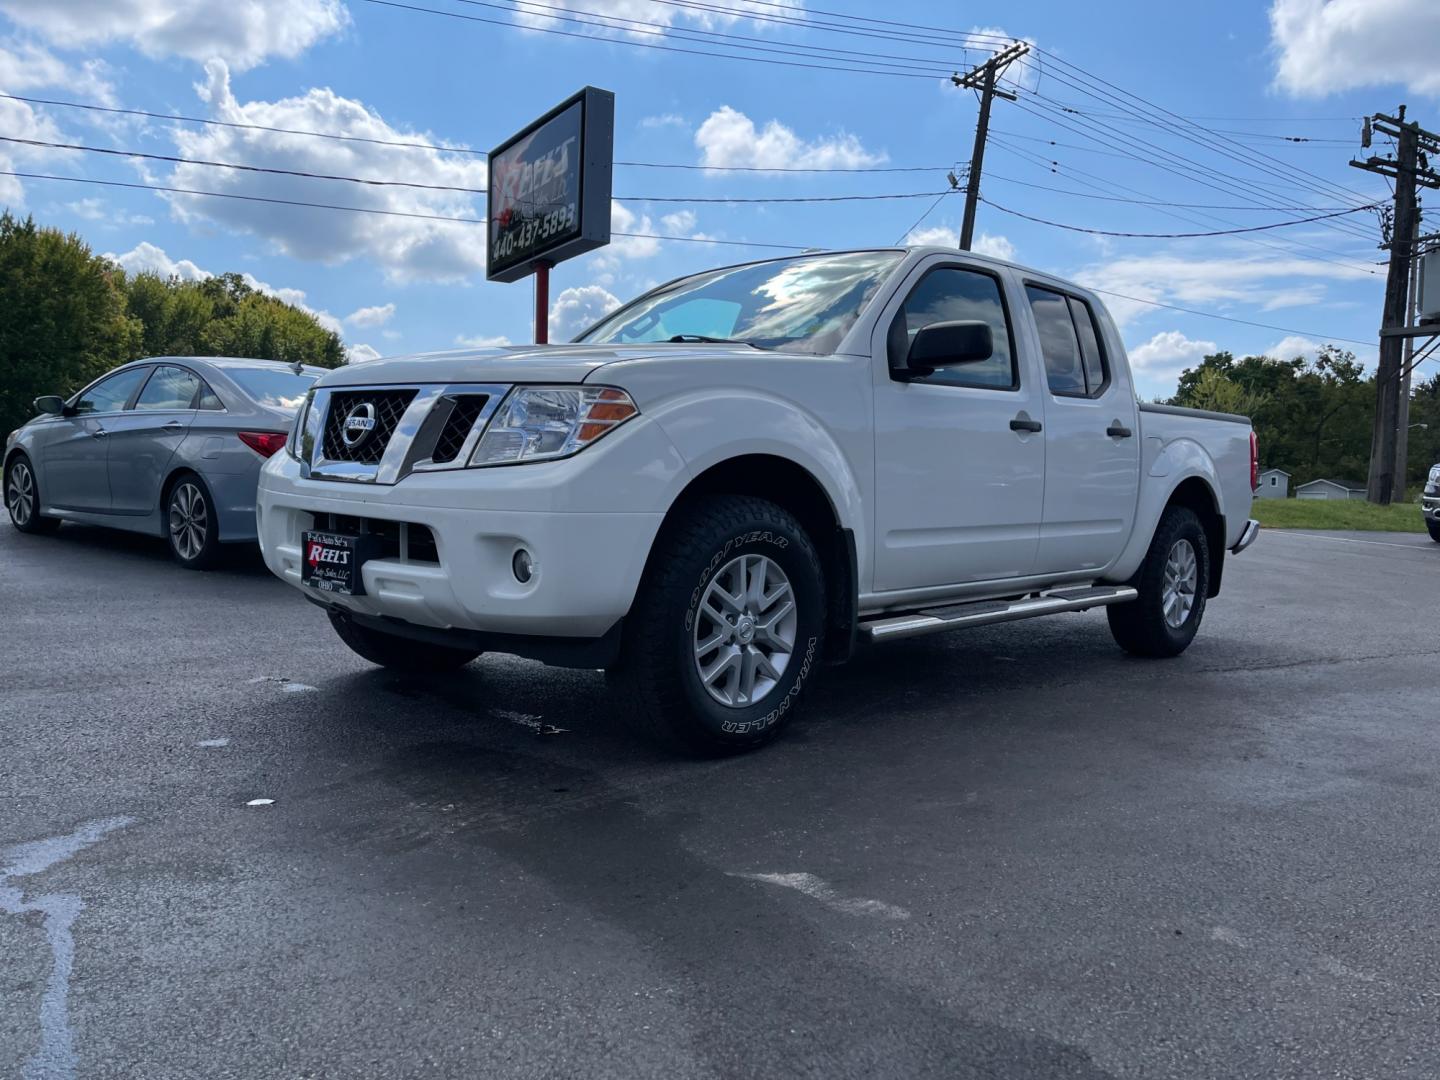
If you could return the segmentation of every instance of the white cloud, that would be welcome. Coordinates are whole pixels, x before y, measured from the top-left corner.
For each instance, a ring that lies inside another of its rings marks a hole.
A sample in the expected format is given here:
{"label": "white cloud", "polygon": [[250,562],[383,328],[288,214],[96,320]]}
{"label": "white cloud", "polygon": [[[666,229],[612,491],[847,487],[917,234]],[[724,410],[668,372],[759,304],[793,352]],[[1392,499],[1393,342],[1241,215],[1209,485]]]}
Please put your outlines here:
{"label": "white cloud", "polygon": [[113,87],[105,76],[106,66],[102,60],[92,59],[75,68],[41,46],[31,42],[6,42],[0,45],[0,89],[12,93],[47,87],[63,87],[74,94],[105,105],[116,104]]}
{"label": "white cloud", "polygon": [[102,199],[91,197],[66,204],[67,208],[75,215],[86,220],[95,221],[101,220],[106,216],[105,205]]}
{"label": "white cloud", "polygon": [[[0,99],[0,131],[14,137],[48,142],[65,141],[60,131],[47,116],[33,109],[26,103],[9,99]],[[56,150],[13,143],[0,143],[0,171],[25,171],[19,167],[30,163],[59,160],[75,156],[77,152]],[[0,207],[19,208],[25,205],[25,191],[18,177],[0,176]]]}
{"label": "white cloud", "polygon": [[640,122],[641,128],[652,129],[668,127],[687,127],[687,123],[683,117],[674,113],[667,113],[644,117]]}
{"label": "white cloud", "polygon": [[771,120],[761,129],[745,114],[725,105],[711,114],[700,126],[694,137],[695,144],[701,152],[701,163],[711,167],[776,169],[783,168],[805,168],[830,169],[864,167],[885,161],[887,155],[866,150],[857,137],[846,133],[806,141],[777,120]]}
{"label": "white cloud", "polygon": [[506,346],[513,344],[506,335],[488,336],[468,336],[460,335],[455,338],[455,345],[466,348],[486,348]]}
{"label": "white cloud", "polygon": [[605,289],[597,285],[566,288],[557,296],[550,309],[549,322],[552,340],[569,341],[607,314],[620,306],[621,301]]}
{"label": "white cloud", "polygon": [[[586,33],[626,36],[644,40],[654,40],[659,29],[681,22],[692,23],[703,29],[728,26],[740,21],[745,12],[735,15],[723,13],[721,4],[691,8],[653,2],[649,0],[552,0],[546,6],[555,11],[573,11],[589,24]],[[530,27],[564,26],[574,29],[575,23],[562,23],[559,14],[522,10],[512,13],[516,23]],[[773,8],[787,7],[803,11],[802,0],[782,0],[768,6]],[[757,28],[766,29],[772,25],[758,20],[753,23]]]}
{"label": "white cloud", "polygon": [[[959,230],[946,226],[935,226],[911,231],[903,241],[906,245],[923,246],[959,247]],[[982,232],[975,240],[972,248],[976,253],[1011,261],[1016,258],[1016,247],[1007,237]]]}
{"label": "white cloud", "polygon": [[237,71],[253,67],[271,57],[295,58],[319,40],[343,30],[350,20],[341,0],[246,0],[226,3],[197,0],[68,0],[38,3],[33,0],[0,0],[0,9],[15,22],[62,48],[90,49],[116,42],[129,44],[151,57],[179,56],[199,61],[222,55]]}
{"label": "white cloud", "polygon": [[1190,339],[1180,332],[1172,330],[1157,333],[1149,340],[1138,346],[1127,349],[1130,365],[1136,375],[1150,378],[1175,377],[1185,368],[1199,362],[1205,355],[1215,353],[1219,348],[1214,341]]}
{"label": "white cloud", "polygon": [[686,234],[695,228],[697,218],[695,212],[690,209],[663,215],[660,223],[669,234]]}
{"label": "white cloud", "polygon": [[1275,0],[1270,12],[1272,46],[1277,54],[1276,85],[1293,96],[1317,97],[1365,86],[1404,85],[1413,93],[1440,96],[1440,70],[1435,47],[1440,38],[1440,5],[1431,0]]}
{"label": "white cloud", "polygon": [[[483,269],[485,244],[482,226],[414,218],[310,209],[225,199],[170,195],[174,215],[188,223],[212,222],[268,240],[273,249],[298,258],[334,264],[360,258],[375,262],[391,279],[463,282]],[[430,184],[480,189],[486,185],[486,167],[478,158],[414,149],[402,155],[379,145],[308,138],[250,129],[216,127],[173,132],[182,156],[356,177],[412,177]],[[218,120],[283,128],[321,130],[370,139],[439,142],[426,132],[393,127],[362,103],[318,87],[299,97],[242,103],[232,94],[227,67],[218,60],[206,64],[207,82],[197,88]],[[344,191],[329,190],[323,201],[394,213],[483,218],[483,198],[463,192],[344,185]],[[261,197],[316,201],[318,188],[303,179],[181,165],[171,175],[173,186]]]}
{"label": "white cloud", "polygon": [[1326,286],[1321,283],[1313,283],[1280,290],[1271,294],[1262,305],[1262,310],[1269,311],[1283,308],[1312,306],[1323,301],[1326,295]]}
{"label": "white cloud", "polygon": [[[1164,253],[1128,257],[1084,267],[1073,276],[1080,282],[1093,288],[1126,294],[1139,300],[1185,304],[1223,305],[1227,302],[1262,306],[1274,298],[1294,297],[1296,288],[1311,287],[1316,280],[1346,281],[1373,280],[1365,268],[1320,262],[1280,254],[1244,255],[1203,257]],[[1104,294],[1106,306],[1121,326],[1154,309],[1148,305]]]}
{"label": "white cloud", "polygon": [[351,364],[364,362],[380,358],[382,354],[371,346],[367,344],[357,344],[346,348],[346,362]]}
{"label": "white cloud", "polygon": [[130,275],[153,273],[163,278],[177,277],[187,281],[198,281],[214,276],[189,260],[172,260],[164,250],[147,241],[143,241],[130,251],[120,255],[106,253],[104,257],[118,264]]}
{"label": "white cloud", "polygon": [[390,320],[396,312],[396,306],[393,302],[380,306],[361,307],[344,318],[344,322],[353,326],[365,328],[373,328],[382,326]]}
{"label": "white cloud", "polygon": [[1281,360],[1291,360],[1301,356],[1313,363],[1318,357],[1321,343],[1304,336],[1292,334],[1285,337],[1263,351],[1265,355]]}

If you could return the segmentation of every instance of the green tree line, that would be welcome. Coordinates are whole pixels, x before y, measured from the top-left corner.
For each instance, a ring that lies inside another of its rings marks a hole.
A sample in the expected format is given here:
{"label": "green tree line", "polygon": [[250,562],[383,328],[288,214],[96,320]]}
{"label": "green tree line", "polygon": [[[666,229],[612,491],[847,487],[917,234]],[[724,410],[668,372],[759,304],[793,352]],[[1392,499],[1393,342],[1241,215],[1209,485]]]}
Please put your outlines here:
{"label": "green tree line", "polygon": [[31,417],[34,397],[50,393],[69,394],[115,366],[148,355],[224,355],[272,359],[335,367],[346,361],[339,335],[321,326],[310,312],[253,289],[239,274],[229,273],[199,281],[162,278],[152,273],[128,274],[112,261],[96,255],[78,235],[36,225],[32,218],[21,220],[8,213],[0,214],[0,435]]}
{"label": "green tree line", "polygon": [[[1266,356],[1234,357],[1229,351],[1206,355],[1196,367],[1185,369],[1170,404],[1240,413],[1251,417],[1258,437],[1262,468],[1277,467],[1291,473],[1295,485],[1319,478],[1364,483],[1368,472],[1376,393],[1375,376],[1366,374],[1352,352],[1326,344],[1313,362],[1304,358],[1278,359]],[[1412,380],[1410,423],[1420,425],[1410,429],[1407,484],[1422,483],[1430,466],[1440,460],[1440,374],[1423,379],[1417,370]]]}

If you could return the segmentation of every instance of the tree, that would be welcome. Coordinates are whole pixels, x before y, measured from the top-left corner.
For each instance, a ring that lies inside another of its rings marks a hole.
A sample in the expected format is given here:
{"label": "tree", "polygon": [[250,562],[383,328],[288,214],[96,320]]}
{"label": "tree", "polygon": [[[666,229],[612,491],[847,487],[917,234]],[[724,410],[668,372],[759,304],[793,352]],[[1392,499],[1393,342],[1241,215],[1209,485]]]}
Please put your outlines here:
{"label": "tree", "polygon": [[7,212],[0,214],[0,434],[33,416],[32,399],[42,394],[71,392],[110,368],[139,354],[142,340],[141,322],[128,314],[122,274],[110,263],[96,256],[78,236],[36,226],[32,218],[21,221]]}

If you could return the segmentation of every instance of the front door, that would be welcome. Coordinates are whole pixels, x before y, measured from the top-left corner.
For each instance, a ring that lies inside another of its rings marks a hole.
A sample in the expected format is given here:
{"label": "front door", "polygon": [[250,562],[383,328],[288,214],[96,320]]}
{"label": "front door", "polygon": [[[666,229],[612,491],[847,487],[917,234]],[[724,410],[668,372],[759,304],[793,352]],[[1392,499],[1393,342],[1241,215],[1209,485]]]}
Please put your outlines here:
{"label": "front door", "polygon": [[47,504],[56,508],[95,512],[109,512],[111,503],[107,466],[109,427],[114,425],[150,369],[142,367],[128,369],[104,378],[75,397],[70,403],[71,414],[57,419],[46,433],[41,452],[41,489]]}
{"label": "front door", "polygon": [[109,426],[107,463],[112,510],[117,513],[138,514],[159,512],[160,488],[176,450],[187,435],[195,414],[194,406],[202,383],[194,373],[175,365],[163,364],[156,366],[130,409],[113,418]]}
{"label": "front door", "polygon": [[1047,384],[1044,417],[1047,452],[1044,509],[1037,563],[1040,573],[1101,570],[1118,558],[1130,537],[1138,499],[1140,440],[1137,402],[1123,364],[1111,364],[1102,323],[1086,301],[1046,286],[1027,283],[1026,292],[1045,365]]}
{"label": "front door", "polygon": [[[987,268],[936,262],[911,280],[880,324],[886,363],[877,365],[875,404],[875,591],[893,591],[1026,576],[1034,567],[1043,504],[1046,446],[1041,426],[1043,403],[1018,353],[1002,277]],[[911,340],[924,325],[951,320],[984,320],[991,326],[995,349],[988,360],[940,368],[923,377],[905,376],[902,365]]]}

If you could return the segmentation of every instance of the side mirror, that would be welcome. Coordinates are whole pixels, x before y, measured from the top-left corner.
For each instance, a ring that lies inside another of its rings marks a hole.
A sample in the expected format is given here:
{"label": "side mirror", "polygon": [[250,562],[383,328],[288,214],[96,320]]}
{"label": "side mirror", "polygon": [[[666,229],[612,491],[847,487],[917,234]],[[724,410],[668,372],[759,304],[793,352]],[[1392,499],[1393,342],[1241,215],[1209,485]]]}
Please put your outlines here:
{"label": "side mirror", "polygon": [[67,411],[64,399],[57,395],[46,395],[35,398],[32,405],[39,413],[61,416],[66,415]]}
{"label": "side mirror", "polygon": [[911,343],[907,357],[907,367],[914,373],[928,373],[939,367],[979,362],[989,359],[994,353],[993,333],[988,323],[976,319],[933,323],[920,329]]}

